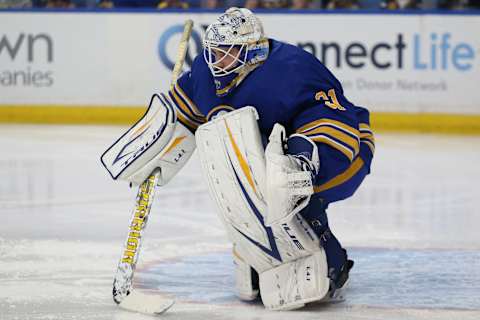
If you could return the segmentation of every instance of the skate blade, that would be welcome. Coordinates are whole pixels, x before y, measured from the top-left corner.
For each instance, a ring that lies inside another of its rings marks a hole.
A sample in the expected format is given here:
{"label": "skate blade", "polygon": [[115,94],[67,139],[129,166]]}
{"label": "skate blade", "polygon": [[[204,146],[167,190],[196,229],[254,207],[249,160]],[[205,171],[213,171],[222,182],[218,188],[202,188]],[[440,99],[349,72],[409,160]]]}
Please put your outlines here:
{"label": "skate blade", "polygon": [[167,311],[171,307],[172,307],[175,301],[172,299],[156,295],[148,295],[137,291],[133,291],[121,301],[119,305],[122,309],[134,312],[142,313],[152,315],[160,315]]}

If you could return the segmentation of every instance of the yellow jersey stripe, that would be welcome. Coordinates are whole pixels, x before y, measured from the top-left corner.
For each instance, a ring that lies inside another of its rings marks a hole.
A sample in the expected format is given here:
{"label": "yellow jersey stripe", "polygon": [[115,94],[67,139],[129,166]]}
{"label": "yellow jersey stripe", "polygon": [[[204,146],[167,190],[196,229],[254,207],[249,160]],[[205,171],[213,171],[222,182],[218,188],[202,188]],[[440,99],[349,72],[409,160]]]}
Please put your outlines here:
{"label": "yellow jersey stripe", "polygon": [[315,137],[310,137],[310,139],[316,142],[324,143],[334,148],[342,153],[351,161],[352,161],[354,157],[354,153],[353,151],[342,144],[324,135],[320,135]]}
{"label": "yellow jersey stripe", "polygon": [[370,126],[369,125],[364,123],[360,123],[359,126],[360,132],[363,133],[369,133],[373,135],[373,133]]}
{"label": "yellow jersey stripe", "polygon": [[364,129],[371,130],[370,125],[369,125],[365,123],[359,123],[359,127],[360,129]]}
{"label": "yellow jersey stripe", "polygon": [[372,142],[370,143],[375,144],[375,140],[373,136],[370,135],[368,136],[361,137],[361,141],[362,141],[366,140]]}
{"label": "yellow jersey stripe", "polygon": [[225,87],[221,89],[217,89],[216,92],[217,95],[222,95],[229,91],[230,89],[236,85],[239,80],[243,79],[244,75],[242,74],[240,74],[232,80],[230,84],[229,84]]}
{"label": "yellow jersey stripe", "polygon": [[201,112],[200,112],[196,106],[186,95],[182,90],[183,94],[181,92],[181,88],[177,85],[175,85],[173,90],[184,104],[193,118],[195,118],[199,121],[201,122],[205,122],[205,118]]}
{"label": "yellow jersey stripe", "polygon": [[295,131],[298,133],[302,133],[305,134],[305,133],[322,125],[330,125],[338,128],[345,131],[346,132],[355,137],[358,137],[360,133],[359,130],[356,129],[339,121],[331,119],[326,118],[322,118],[306,124]]}
{"label": "yellow jersey stripe", "polygon": [[227,105],[220,105],[215,107],[208,112],[207,117],[206,116],[207,121],[209,121],[212,115],[216,112],[223,109],[226,111],[232,111],[236,110],[232,107]]}
{"label": "yellow jersey stripe", "polygon": [[172,90],[171,92],[170,90],[171,96],[172,97],[173,97],[174,102],[177,107],[177,109],[183,113],[185,117],[189,118],[191,121],[196,123],[201,124],[206,121],[203,121],[195,116],[193,114],[187,106],[174,90]]}
{"label": "yellow jersey stripe", "polygon": [[364,164],[363,160],[359,157],[357,157],[350,166],[349,168],[342,173],[331,179],[325,183],[321,185],[317,186],[314,186],[314,192],[317,193],[331,189],[340,185],[346,182],[352,178],[362,167]]}
{"label": "yellow jersey stripe", "polygon": [[348,146],[354,151],[354,157],[358,154],[360,146],[359,138],[355,139],[350,136],[351,135],[346,134],[342,131],[338,130],[338,129],[327,126],[321,126],[317,128],[309,131],[305,135],[309,137],[319,134],[326,134],[334,138]]}
{"label": "yellow jersey stripe", "polygon": [[177,92],[186,102],[191,109],[194,115],[200,118],[205,118],[193,101],[189,98],[182,88],[177,84],[179,83],[175,83],[174,88]]}
{"label": "yellow jersey stripe", "polygon": [[189,128],[195,130],[198,128],[198,124],[195,123],[184,117],[181,113],[177,113],[177,117],[180,122]]}
{"label": "yellow jersey stripe", "polygon": [[372,153],[373,155],[375,151],[375,147],[373,143],[369,141],[365,140],[362,140],[362,143],[365,143],[370,149]]}
{"label": "yellow jersey stripe", "polygon": [[365,131],[361,131],[360,134],[360,138],[370,137],[373,138],[374,136],[372,132],[367,131],[363,132]]}
{"label": "yellow jersey stripe", "polygon": [[182,109],[175,105],[176,114],[178,119],[183,123],[188,125],[188,126],[192,128],[196,128],[201,124],[197,122],[192,120],[191,118],[186,115]]}
{"label": "yellow jersey stripe", "polygon": [[372,131],[371,130],[370,125],[365,123],[361,123],[359,124],[360,132],[360,136],[361,142],[366,144],[370,149],[372,153],[373,154],[374,154],[375,148],[375,139]]}

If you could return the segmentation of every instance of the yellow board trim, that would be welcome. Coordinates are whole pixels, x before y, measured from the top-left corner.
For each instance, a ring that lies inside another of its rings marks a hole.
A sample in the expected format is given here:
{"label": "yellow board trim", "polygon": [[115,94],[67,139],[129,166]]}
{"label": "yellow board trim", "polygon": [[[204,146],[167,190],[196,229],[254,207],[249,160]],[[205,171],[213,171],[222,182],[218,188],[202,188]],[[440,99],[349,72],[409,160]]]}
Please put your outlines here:
{"label": "yellow board trim", "polygon": [[0,123],[30,123],[53,124],[110,124],[114,125],[123,124],[133,124],[144,115],[147,107],[139,106],[116,107],[114,106],[89,106],[77,105],[73,106],[61,105],[24,105],[20,106],[14,105],[0,105]]}
{"label": "yellow board trim", "polygon": [[[89,124],[130,125],[136,122],[145,112],[146,108],[142,106],[107,106],[67,105],[8,105],[2,104],[0,108],[0,123],[27,123],[50,124]],[[372,112],[371,117],[371,128],[374,133],[381,132],[430,133],[470,135],[480,135],[480,114],[474,114],[470,115],[462,114],[420,113],[406,113]]]}
{"label": "yellow board trim", "polygon": [[417,133],[441,133],[443,134],[480,135],[480,114],[456,114],[434,113],[401,113],[377,112],[371,114],[371,127],[373,132],[394,132]]}

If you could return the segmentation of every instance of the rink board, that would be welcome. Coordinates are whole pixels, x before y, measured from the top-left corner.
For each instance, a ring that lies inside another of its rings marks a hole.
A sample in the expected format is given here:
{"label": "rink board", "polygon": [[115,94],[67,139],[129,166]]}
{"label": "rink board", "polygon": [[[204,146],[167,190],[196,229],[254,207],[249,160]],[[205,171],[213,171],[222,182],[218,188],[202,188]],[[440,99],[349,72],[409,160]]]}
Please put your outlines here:
{"label": "rink board", "polygon": [[[0,122],[82,123],[131,123],[137,116],[153,92],[168,91],[171,66],[174,62],[175,52],[184,19],[192,18],[195,24],[185,67],[188,68],[193,57],[200,52],[204,28],[219,13],[205,12],[165,13],[156,11],[128,12],[0,12],[2,27],[0,38]],[[480,78],[479,58],[480,40],[475,31],[480,29],[480,15],[410,14],[270,14],[260,13],[267,35],[302,47],[322,60],[342,82],[347,97],[357,105],[365,106],[374,113],[375,126],[380,129],[433,131],[475,133],[480,133],[480,92],[477,88]],[[423,114],[419,122],[417,114]]]}
{"label": "rink board", "polygon": [[[109,107],[87,106],[46,106],[6,106],[0,107],[0,123],[26,123],[49,124],[105,124],[120,125],[131,124],[137,121],[145,112],[145,108],[141,107]],[[425,113],[406,113],[372,112],[371,117],[372,126],[376,132],[418,132],[431,133],[475,135],[480,134],[480,115]]]}

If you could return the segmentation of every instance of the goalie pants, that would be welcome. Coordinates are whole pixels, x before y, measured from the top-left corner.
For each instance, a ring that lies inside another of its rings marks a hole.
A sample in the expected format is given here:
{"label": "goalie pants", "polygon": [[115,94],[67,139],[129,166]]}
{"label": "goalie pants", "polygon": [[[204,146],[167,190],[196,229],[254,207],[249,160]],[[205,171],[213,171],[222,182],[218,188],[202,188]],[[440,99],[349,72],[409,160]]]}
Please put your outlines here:
{"label": "goalie pants", "polygon": [[328,224],[328,220],[326,210],[329,204],[325,204],[322,199],[312,197],[309,205],[300,212],[303,217],[309,224],[317,235],[325,251],[329,270],[328,274],[331,280],[335,283],[343,267],[347,261],[347,255],[346,251],[331,231]]}

